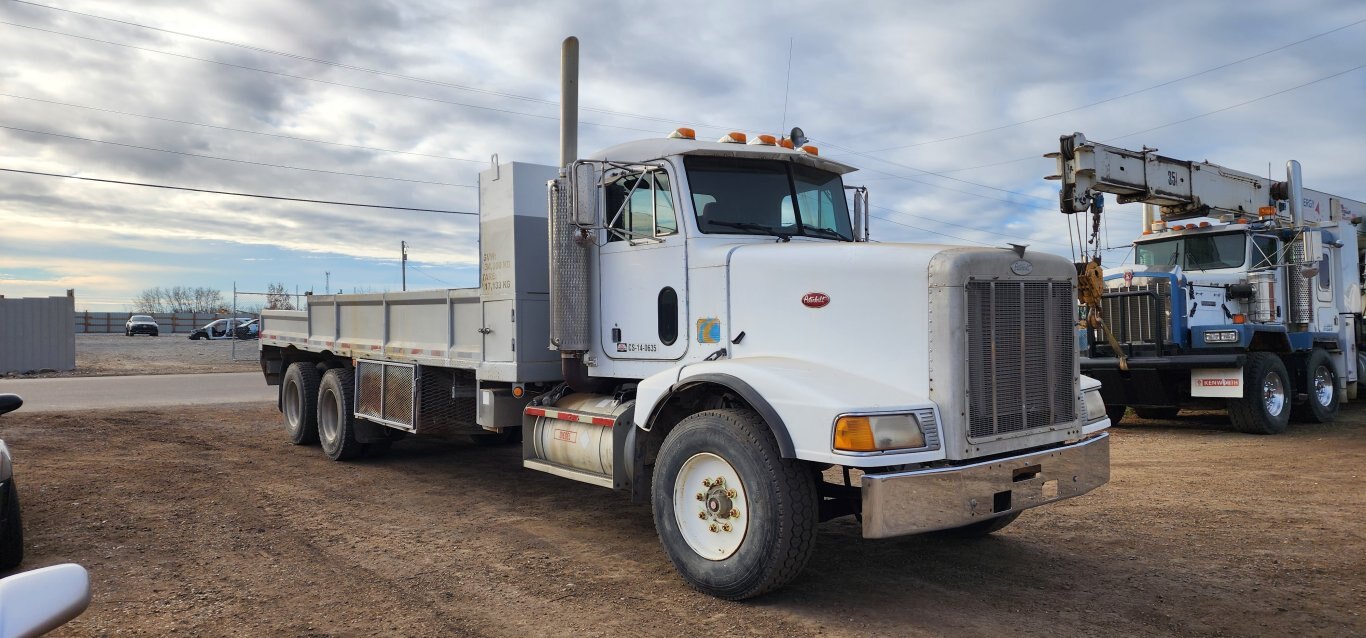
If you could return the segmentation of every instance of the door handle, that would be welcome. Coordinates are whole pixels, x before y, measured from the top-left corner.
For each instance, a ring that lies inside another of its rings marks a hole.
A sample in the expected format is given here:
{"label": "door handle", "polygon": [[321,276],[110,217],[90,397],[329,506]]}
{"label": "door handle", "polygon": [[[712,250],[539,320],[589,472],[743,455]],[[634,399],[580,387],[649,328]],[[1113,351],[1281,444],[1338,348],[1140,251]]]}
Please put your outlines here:
{"label": "door handle", "polygon": [[487,327],[483,327],[478,330],[479,333],[486,335],[491,333],[492,329]]}

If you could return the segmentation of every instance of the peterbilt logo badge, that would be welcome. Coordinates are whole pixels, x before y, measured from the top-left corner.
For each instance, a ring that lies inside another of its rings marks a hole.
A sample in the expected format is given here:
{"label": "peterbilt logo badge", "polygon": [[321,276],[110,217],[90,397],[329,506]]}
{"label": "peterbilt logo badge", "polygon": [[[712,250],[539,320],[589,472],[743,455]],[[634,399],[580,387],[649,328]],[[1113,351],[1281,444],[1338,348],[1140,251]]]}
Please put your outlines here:
{"label": "peterbilt logo badge", "polygon": [[1126,286],[1131,285],[1133,280],[1134,274],[1132,270],[1126,270],[1123,275],[1124,281]]}
{"label": "peterbilt logo badge", "polygon": [[1013,273],[1019,276],[1024,276],[1029,274],[1033,271],[1033,266],[1031,262],[1021,259],[1011,264],[1010,268]]}
{"label": "peterbilt logo badge", "polygon": [[811,292],[805,294],[802,298],[802,304],[810,308],[820,308],[826,306],[830,302],[830,298],[827,294],[818,292]]}

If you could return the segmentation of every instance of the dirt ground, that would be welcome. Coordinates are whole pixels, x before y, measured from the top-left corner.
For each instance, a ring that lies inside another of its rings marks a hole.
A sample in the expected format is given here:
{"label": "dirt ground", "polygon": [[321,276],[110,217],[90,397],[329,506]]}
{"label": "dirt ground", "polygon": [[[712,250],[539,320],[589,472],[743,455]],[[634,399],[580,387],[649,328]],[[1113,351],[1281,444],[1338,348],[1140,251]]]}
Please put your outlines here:
{"label": "dirt ground", "polygon": [[140,336],[130,337],[119,334],[76,334],[76,370],[30,374],[10,374],[4,376],[12,378],[206,373],[251,371],[257,369],[258,342],[254,340],[240,340],[236,342],[236,355],[239,361],[232,361],[233,340],[189,340],[185,334],[166,334],[158,337]]}
{"label": "dirt ground", "polygon": [[786,589],[746,603],[721,602],[690,590],[673,572],[656,539],[649,510],[610,491],[519,468],[519,447],[484,448],[423,439],[403,441],[384,459],[342,465],[326,460],[316,448],[288,446],[272,405],[239,406],[111,413],[13,414],[0,419],[0,432],[15,454],[28,538],[27,569],[71,560],[88,566],[95,598],[88,612],[54,635],[507,636],[545,635],[1234,636],[1341,636],[1366,634],[1366,548],[1361,519],[1366,510],[1366,408],[1348,408],[1337,425],[1295,426],[1285,436],[1263,437],[1230,432],[1222,415],[1202,414],[1167,422],[1142,422],[1113,431],[1113,480],[1088,496],[1030,512],[993,538],[963,542],[928,536],[866,541],[850,519],[822,524],[816,554],[804,574]]}

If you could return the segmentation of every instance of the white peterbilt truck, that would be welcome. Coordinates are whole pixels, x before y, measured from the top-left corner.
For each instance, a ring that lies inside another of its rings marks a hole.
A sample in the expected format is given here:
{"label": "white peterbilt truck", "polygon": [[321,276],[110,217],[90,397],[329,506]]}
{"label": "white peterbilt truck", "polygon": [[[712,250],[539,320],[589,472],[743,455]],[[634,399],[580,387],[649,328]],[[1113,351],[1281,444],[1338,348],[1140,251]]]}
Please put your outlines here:
{"label": "white peterbilt truck", "polygon": [[1357,225],[1366,209],[1364,203],[1304,188],[1299,162],[1288,161],[1285,182],[1205,163],[1159,156],[1155,149],[1129,150],[1089,141],[1080,133],[1063,136],[1057,162],[1062,212],[1102,214],[1102,193],[1116,194],[1120,203],[1143,202],[1143,233],[1134,243],[1134,265],[1105,269],[1100,317],[1115,338],[1111,343],[1094,321],[1082,370],[1100,380],[1112,423],[1119,423],[1129,406],[1142,418],[1171,418],[1183,407],[1226,407],[1235,427],[1250,434],[1282,433],[1292,418],[1323,423],[1335,419],[1339,405],[1356,396],[1365,358],[1360,351],[1362,299]]}
{"label": "white peterbilt truck", "polygon": [[296,445],[319,441],[327,456],[343,461],[381,452],[407,434],[458,434],[496,442],[522,436],[524,467],[628,494],[637,502],[650,502],[663,548],[689,585],[719,597],[741,600],[783,586],[801,571],[812,551],[819,521],[858,515],[866,538],[942,530],[973,536],[999,530],[1029,508],[1084,494],[1109,480],[1108,421],[1097,383],[1080,376],[1073,333],[1077,313],[1074,266],[1062,257],[1017,250],[867,242],[867,191],[842,183],[851,168],[790,140],[731,133],[717,142],[698,141],[687,128],[665,138],[625,143],[580,160],[576,155],[577,41],[566,40],[561,165],[496,164],[480,176],[480,288],[311,297],[306,311],[264,312],[260,357],[268,384],[277,385],[286,431]]}

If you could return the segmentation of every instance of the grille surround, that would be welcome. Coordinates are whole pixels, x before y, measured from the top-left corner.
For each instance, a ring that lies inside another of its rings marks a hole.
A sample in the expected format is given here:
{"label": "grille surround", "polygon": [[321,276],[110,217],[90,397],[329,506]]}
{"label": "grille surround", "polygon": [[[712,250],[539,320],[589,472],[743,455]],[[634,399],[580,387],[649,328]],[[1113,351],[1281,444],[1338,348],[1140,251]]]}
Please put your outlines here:
{"label": "grille surround", "polygon": [[1150,283],[1111,286],[1107,286],[1102,297],[1102,316],[1120,343],[1165,344],[1171,340],[1171,327],[1169,318],[1172,307],[1171,281],[1165,277],[1145,277]]}
{"label": "grille surround", "polygon": [[974,443],[1071,426],[1077,417],[1077,398],[1074,393],[1078,378],[1074,329],[1076,318],[1075,291],[1071,280],[1043,279],[1015,279],[1007,280],[970,278],[964,286],[965,306],[966,373],[968,441]]}

